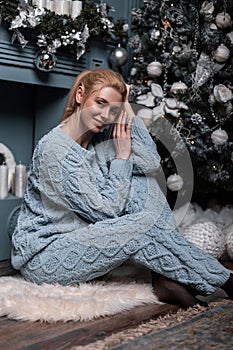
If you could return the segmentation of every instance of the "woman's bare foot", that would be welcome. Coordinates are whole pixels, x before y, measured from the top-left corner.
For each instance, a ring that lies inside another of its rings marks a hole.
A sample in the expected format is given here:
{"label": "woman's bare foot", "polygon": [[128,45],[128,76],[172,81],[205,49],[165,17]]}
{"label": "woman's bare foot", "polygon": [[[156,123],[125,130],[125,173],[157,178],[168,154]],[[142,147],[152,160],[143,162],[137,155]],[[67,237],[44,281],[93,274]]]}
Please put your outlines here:
{"label": "woman's bare foot", "polygon": [[221,288],[222,289],[225,291],[229,298],[233,300],[233,275],[231,272],[229,279],[227,281]]}
{"label": "woman's bare foot", "polygon": [[200,302],[189,292],[185,286],[180,283],[176,282],[165,277],[152,271],[151,270],[152,278],[152,284],[154,291],[155,295],[158,297],[159,301],[167,303],[176,305],[186,309],[189,307],[192,307]]}

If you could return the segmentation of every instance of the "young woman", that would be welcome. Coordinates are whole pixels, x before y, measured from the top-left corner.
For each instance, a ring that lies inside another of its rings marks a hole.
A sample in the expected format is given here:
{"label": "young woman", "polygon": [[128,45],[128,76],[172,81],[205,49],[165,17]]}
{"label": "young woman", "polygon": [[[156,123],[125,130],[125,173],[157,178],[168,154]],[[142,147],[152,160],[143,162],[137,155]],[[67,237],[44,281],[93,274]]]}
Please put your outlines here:
{"label": "young woman", "polygon": [[152,280],[155,292],[161,301],[177,304],[183,307],[189,307],[197,303],[195,295],[209,295],[221,286],[233,299],[233,275],[215,259],[187,242],[178,232],[169,206],[154,177],[160,161],[155,145],[142,121],[137,116],[133,116],[127,100],[127,86],[120,75],[108,69],[97,69],[92,71],[84,71],[78,76],[71,90],[61,123],[40,140],[33,155],[27,187],[17,225],[12,238],[12,264],[26,279],[40,284],[44,282],[66,285],[88,281],[105,274],[130,258],[152,270]]}

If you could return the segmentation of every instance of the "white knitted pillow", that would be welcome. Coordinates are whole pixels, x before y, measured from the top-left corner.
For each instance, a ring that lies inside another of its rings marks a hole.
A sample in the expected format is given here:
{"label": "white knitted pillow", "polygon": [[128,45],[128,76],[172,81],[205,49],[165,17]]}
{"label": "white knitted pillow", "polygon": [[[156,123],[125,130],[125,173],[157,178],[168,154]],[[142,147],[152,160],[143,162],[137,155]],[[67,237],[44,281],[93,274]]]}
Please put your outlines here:
{"label": "white knitted pillow", "polygon": [[224,236],[216,225],[216,224],[211,221],[207,221],[205,222],[200,222],[190,225],[189,227],[185,228],[182,234],[187,240],[199,248],[213,256],[219,259],[223,255],[225,248],[225,240]]}
{"label": "white knitted pillow", "polygon": [[226,251],[230,259],[233,259],[233,224],[232,224],[227,228],[226,233]]}

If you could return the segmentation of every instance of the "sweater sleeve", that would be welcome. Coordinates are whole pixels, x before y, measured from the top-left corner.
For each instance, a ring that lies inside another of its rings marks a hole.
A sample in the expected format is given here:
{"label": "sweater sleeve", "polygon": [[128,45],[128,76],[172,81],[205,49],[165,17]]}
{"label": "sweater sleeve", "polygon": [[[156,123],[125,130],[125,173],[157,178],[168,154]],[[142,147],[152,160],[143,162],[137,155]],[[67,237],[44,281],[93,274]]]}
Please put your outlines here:
{"label": "sweater sleeve", "polygon": [[133,172],[135,174],[149,174],[154,173],[160,164],[160,157],[157,150],[155,143],[149,133],[144,123],[140,117],[134,115],[131,133],[132,139],[132,152],[131,159],[134,165]]}
{"label": "sweater sleeve", "polygon": [[[92,161],[86,156],[81,163],[77,162],[77,155],[73,152],[69,157],[66,158],[63,164],[63,178],[62,185],[64,190],[64,194],[68,200],[72,211],[91,222],[100,221],[107,218],[112,218],[120,216],[125,208],[128,200],[131,185],[132,169],[132,164],[131,160],[113,159],[109,164],[107,173],[104,178],[99,167],[94,167]],[[102,184],[100,184],[100,177],[102,180]]]}

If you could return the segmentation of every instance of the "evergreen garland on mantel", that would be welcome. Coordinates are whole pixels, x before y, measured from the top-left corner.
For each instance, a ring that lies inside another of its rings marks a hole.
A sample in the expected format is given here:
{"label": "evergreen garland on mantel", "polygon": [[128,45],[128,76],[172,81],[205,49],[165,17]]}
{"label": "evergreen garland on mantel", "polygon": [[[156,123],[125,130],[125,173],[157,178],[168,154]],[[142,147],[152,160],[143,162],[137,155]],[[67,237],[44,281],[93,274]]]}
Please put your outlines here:
{"label": "evergreen garland on mantel", "polygon": [[46,65],[47,69],[40,69],[49,71],[56,65],[56,58],[55,54],[58,49],[65,53],[75,55],[77,60],[86,52],[86,44],[89,39],[100,37],[102,41],[109,42],[114,45],[126,43],[127,39],[128,25],[124,19],[120,19],[114,23],[112,17],[108,14],[115,9],[105,4],[98,4],[87,0],[83,1],[83,8],[79,16],[74,19],[67,15],[59,15],[45,8],[40,9],[24,0],[5,0],[0,2],[0,18],[1,22],[7,24],[9,29],[12,33],[12,43],[18,41],[23,48],[29,43],[35,44],[40,48],[39,55],[39,59],[45,59],[47,56],[46,62],[52,61],[52,65]]}

